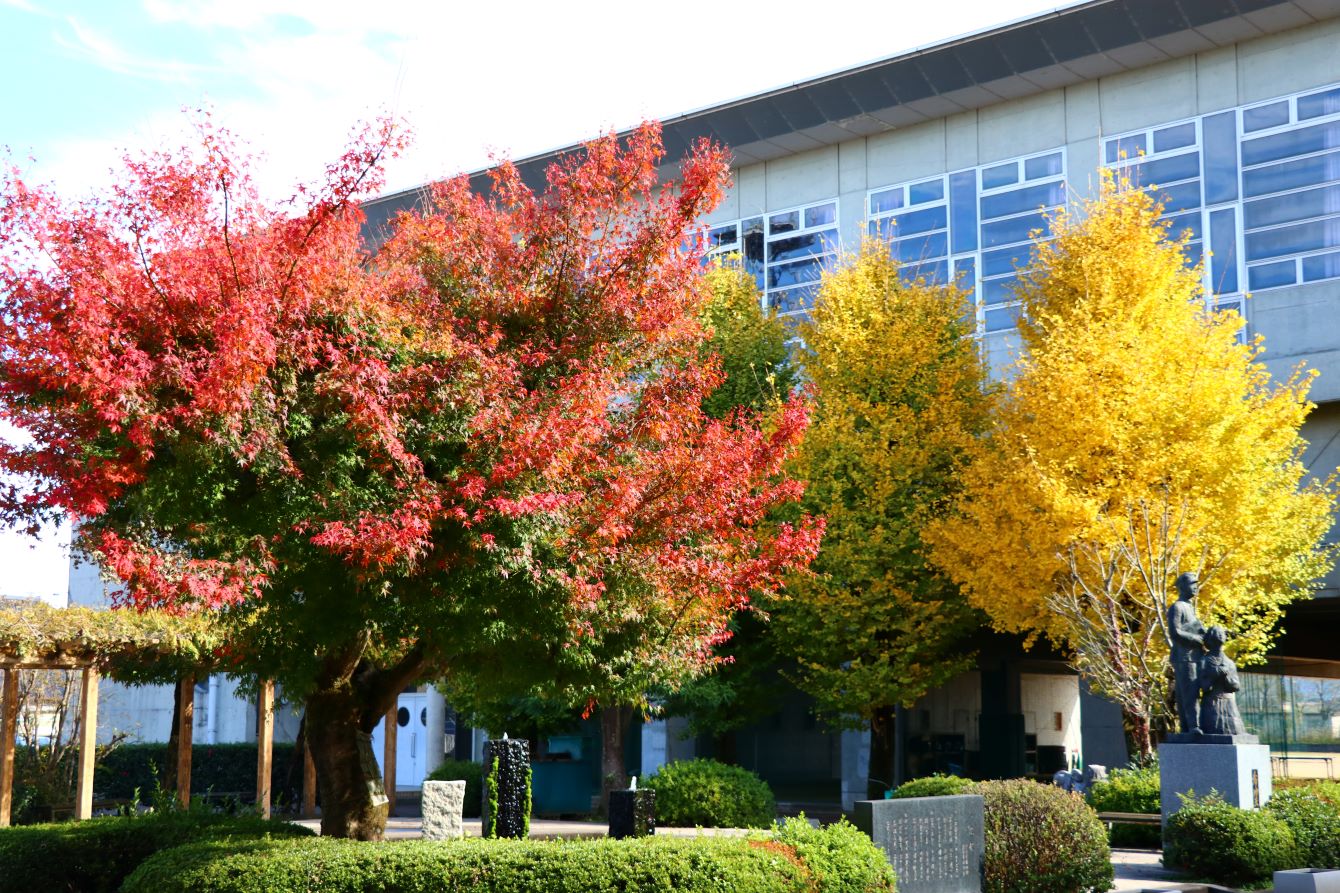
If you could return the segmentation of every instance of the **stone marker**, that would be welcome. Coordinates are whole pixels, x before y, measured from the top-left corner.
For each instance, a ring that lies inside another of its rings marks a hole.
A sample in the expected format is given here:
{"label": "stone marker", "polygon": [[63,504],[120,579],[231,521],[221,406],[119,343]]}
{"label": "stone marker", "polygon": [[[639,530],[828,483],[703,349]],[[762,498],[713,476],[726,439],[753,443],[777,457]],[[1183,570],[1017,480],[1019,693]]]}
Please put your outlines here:
{"label": "stone marker", "polygon": [[1306,868],[1274,872],[1274,893],[1340,893],[1340,869],[1319,869]]}
{"label": "stone marker", "polygon": [[608,812],[609,824],[608,837],[615,839],[650,836],[655,833],[655,791],[651,789],[638,789],[636,785],[637,780],[634,776],[628,790],[612,790],[609,795]]}
{"label": "stone marker", "polygon": [[981,893],[984,844],[984,800],[979,794],[935,797],[856,801],[853,822],[868,834],[885,853],[897,874],[899,893]]}
{"label": "stone marker", "polygon": [[520,739],[508,739],[505,734],[502,739],[486,741],[484,747],[484,778],[481,815],[482,837],[524,838],[528,836],[531,805],[531,772],[528,740]]}
{"label": "stone marker", "polygon": [[422,796],[423,838],[433,840],[457,839],[463,837],[463,805],[466,782],[462,780],[444,781],[425,780],[422,786]]}

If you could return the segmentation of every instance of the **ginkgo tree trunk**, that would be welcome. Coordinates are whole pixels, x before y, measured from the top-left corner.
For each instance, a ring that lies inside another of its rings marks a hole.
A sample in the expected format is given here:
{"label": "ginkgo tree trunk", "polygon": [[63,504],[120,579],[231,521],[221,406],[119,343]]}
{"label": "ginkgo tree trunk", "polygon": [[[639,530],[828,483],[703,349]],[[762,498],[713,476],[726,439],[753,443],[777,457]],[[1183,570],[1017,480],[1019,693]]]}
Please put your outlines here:
{"label": "ginkgo tree trunk", "polygon": [[1021,285],[1023,355],[1011,373],[988,436],[979,443],[955,511],[930,528],[933,555],[998,629],[1047,636],[1071,650],[1075,666],[1097,690],[1123,706],[1136,757],[1147,758],[1167,715],[1168,647],[1166,611],[1177,575],[1196,571],[1203,587],[1196,606],[1204,621],[1228,627],[1231,651],[1241,664],[1263,659],[1286,603],[1305,597],[1334,561],[1334,548],[1323,543],[1337,499],[1334,475],[1312,479],[1302,462],[1301,426],[1311,408],[1306,392],[1315,373],[1301,370],[1276,381],[1261,361],[1262,341],[1241,342],[1242,317],[1207,306],[1200,266],[1186,263],[1184,234],[1169,234],[1150,195],[1105,173],[1099,197],[1051,219],[1051,239],[1040,243]]}
{"label": "ginkgo tree trunk", "polygon": [[321,179],[276,208],[260,200],[228,135],[205,123],[200,147],[127,160],[125,177],[100,197],[73,204],[11,172],[0,191],[0,416],[33,435],[30,445],[0,447],[0,466],[21,481],[0,494],[0,518],[25,526],[67,514],[82,518],[80,543],[123,585],[127,603],[208,612],[232,632],[226,656],[237,673],[272,678],[305,704],[327,835],[377,839],[386,825],[367,736],[406,685],[442,676],[471,675],[476,686],[512,693],[588,653],[581,644],[630,629],[629,617],[673,614],[683,635],[667,640],[650,636],[628,652],[640,660],[708,661],[732,611],[752,592],[769,592],[813,554],[823,525],[807,518],[776,524],[774,513],[801,493],[782,466],[807,424],[806,407],[795,399],[765,427],[750,413],[712,420],[701,405],[722,378],[719,365],[701,351],[702,259],[683,234],[718,201],[728,172],[722,151],[702,143],[683,161],[677,183],[662,183],[659,127],[650,123],[624,139],[602,138],[551,168],[544,194],[533,193],[507,163],[495,170],[489,195],[474,194],[466,177],[435,185],[421,209],[401,216],[375,254],[361,241],[358,199],[378,189],[382,163],[403,141],[390,122],[367,129]]}

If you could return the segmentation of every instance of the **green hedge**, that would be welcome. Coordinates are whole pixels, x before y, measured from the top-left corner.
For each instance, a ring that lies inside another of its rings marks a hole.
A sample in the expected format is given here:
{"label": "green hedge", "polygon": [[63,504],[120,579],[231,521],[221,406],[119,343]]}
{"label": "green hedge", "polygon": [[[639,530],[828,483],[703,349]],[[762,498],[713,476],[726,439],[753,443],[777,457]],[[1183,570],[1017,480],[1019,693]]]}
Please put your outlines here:
{"label": "green hedge", "polygon": [[0,829],[0,893],[45,893],[49,891],[75,891],[79,893],[115,893],[123,881],[142,862],[153,854],[194,841],[230,839],[233,847],[238,839],[274,836],[311,836],[313,832],[300,826],[248,817],[232,817],[195,812],[171,812],[124,817],[113,817],[49,825],[35,825]]}
{"label": "green hedge", "polygon": [[[256,787],[257,747],[254,742],[234,744],[195,744],[192,749],[191,791],[195,795],[240,793],[244,801],[252,802]],[[123,745],[110,752],[98,765],[95,775],[95,787],[98,797],[109,799],[129,799],[139,789],[141,800],[148,801],[157,781],[161,783],[167,752],[166,743]],[[275,743],[273,747],[271,784],[272,798],[275,803],[297,804],[301,798],[302,761],[293,743]]]}
{"label": "green hedge", "polygon": [[[1147,766],[1111,770],[1105,780],[1096,782],[1086,794],[1086,800],[1097,812],[1118,812],[1152,814],[1161,814],[1160,775],[1158,765],[1155,763]],[[1156,848],[1161,847],[1161,830],[1158,826],[1118,824],[1112,826],[1110,841],[1113,846],[1128,846]]]}
{"label": "green hedge", "polygon": [[911,780],[894,789],[891,797],[895,799],[953,795],[971,793],[973,781],[957,776],[937,774]]}
{"label": "green hedge", "polygon": [[1340,868],[1340,802],[1329,800],[1307,788],[1293,788],[1274,792],[1266,808],[1285,823],[1293,835],[1298,849],[1299,867],[1334,869]]}
{"label": "green hedge", "polygon": [[1271,877],[1272,872],[1300,866],[1300,855],[1294,835],[1284,820],[1270,810],[1246,810],[1235,807],[1213,795],[1203,799],[1188,798],[1179,810],[1169,818],[1164,856],[1165,865],[1185,871],[1197,877],[1234,886],[1258,883]]}
{"label": "green hedge", "polygon": [[970,792],[983,795],[985,811],[985,861],[983,893],[1104,893],[1111,888],[1114,876],[1106,830],[1094,811],[1078,796],[1051,784],[1041,784],[1025,779],[977,783]]}
{"label": "green hedge", "polygon": [[645,779],[645,786],[656,791],[656,816],[658,825],[670,827],[712,827],[767,828],[775,821],[776,803],[771,787],[754,773],[742,768],[706,759],[696,759],[665,764],[654,774]]}
{"label": "green hedge", "polygon": [[863,835],[846,825],[818,831],[790,823],[775,834],[754,839],[713,837],[559,841],[467,839],[449,842],[407,841],[372,844],[331,839],[193,844],[160,854],[146,862],[124,883],[123,893],[298,893],[318,889],[335,893],[400,890],[428,893],[468,890],[474,893],[651,893],[671,890],[687,893],[895,893],[894,878],[881,852]]}
{"label": "green hedge", "polygon": [[466,784],[463,806],[463,818],[479,818],[481,814],[482,796],[482,779],[483,769],[482,764],[465,760],[446,760],[428,775],[428,780],[441,781],[465,780]]}

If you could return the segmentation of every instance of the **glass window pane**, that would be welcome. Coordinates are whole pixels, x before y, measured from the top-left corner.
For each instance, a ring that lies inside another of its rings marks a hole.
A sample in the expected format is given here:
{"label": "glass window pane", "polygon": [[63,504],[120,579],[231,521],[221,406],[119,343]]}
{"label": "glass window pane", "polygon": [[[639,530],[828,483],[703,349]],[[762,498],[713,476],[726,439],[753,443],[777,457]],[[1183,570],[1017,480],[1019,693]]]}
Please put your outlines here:
{"label": "glass window pane", "polygon": [[818,291],[818,283],[800,287],[768,292],[768,307],[776,308],[779,313],[789,313],[808,309],[813,306],[814,299]]}
{"label": "glass window pane", "polygon": [[804,225],[808,228],[836,223],[836,203],[829,203],[804,210]]}
{"label": "glass window pane", "polygon": [[1340,213],[1340,184],[1247,202],[1244,206],[1244,219],[1246,228],[1252,229],[1332,214]]}
{"label": "glass window pane", "polygon": [[1210,221],[1212,258],[1210,290],[1217,294],[1230,294],[1238,291],[1238,277],[1236,251],[1235,210],[1231,208],[1212,212]]}
{"label": "glass window pane", "polygon": [[1212,204],[1235,200],[1238,196],[1238,151],[1237,116],[1235,112],[1229,111],[1207,117],[1202,121],[1202,128],[1206,191],[1206,202]]}
{"label": "glass window pane", "polygon": [[1328,122],[1273,135],[1244,141],[1242,145],[1242,159],[1244,165],[1252,165],[1336,148],[1340,148],[1340,122]]}
{"label": "glass window pane", "polygon": [[1153,137],[1153,152],[1162,152],[1184,147],[1194,145],[1196,140],[1196,133],[1195,122],[1186,122],[1186,123],[1165,128],[1155,131]]}
{"label": "glass window pane", "polygon": [[1185,264],[1188,268],[1193,267],[1200,263],[1203,258],[1203,246],[1201,242],[1196,241],[1194,242],[1188,242],[1183,248]]}
{"label": "glass window pane", "polygon": [[885,236],[904,236],[947,227],[947,209],[942,205],[915,211],[900,214],[885,221],[892,229],[884,229]]}
{"label": "glass window pane", "polygon": [[1317,221],[1250,233],[1245,237],[1245,251],[1249,261],[1340,246],[1340,218],[1332,218],[1327,220]]}
{"label": "glass window pane", "polygon": [[1151,190],[1152,197],[1162,205],[1164,214],[1172,214],[1201,206],[1200,182],[1196,180],[1169,187],[1161,187]]}
{"label": "glass window pane", "polygon": [[896,209],[903,206],[903,187],[898,187],[870,194],[870,213],[875,214]]}
{"label": "glass window pane", "polygon": [[953,249],[955,253],[975,250],[977,246],[977,203],[976,174],[972,171],[964,171],[950,175],[951,228]]}
{"label": "glass window pane", "polygon": [[763,219],[759,217],[745,220],[741,223],[744,267],[747,272],[754,276],[756,285],[761,292],[764,288],[764,265],[765,243],[763,231]]}
{"label": "glass window pane", "polygon": [[1316,185],[1335,180],[1340,180],[1340,153],[1334,152],[1326,154],[1256,169],[1244,173],[1244,191],[1247,196],[1261,195],[1304,186]]}
{"label": "glass window pane", "polygon": [[1030,211],[1035,211],[1041,207],[1054,207],[1062,203],[1065,197],[1065,184],[1059,181],[1040,185],[1031,186],[981,197],[981,213],[984,220]]}
{"label": "glass window pane", "polygon": [[987,168],[982,171],[982,189],[990,189],[1012,184],[1018,182],[1018,162],[1011,162],[1006,164],[1002,164]]}
{"label": "glass window pane", "polygon": [[1035,212],[1006,220],[984,224],[982,228],[982,243],[984,248],[1030,240],[1034,231],[1047,232],[1043,214]]}
{"label": "glass window pane", "polygon": [[1028,159],[1024,162],[1025,180],[1031,180],[1060,175],[1062,171],[1062,156],[1059,152],[1035,158]]}
{"label": "glass window pane", "polygon": [[1296,101],[1299,120],[1332,114],[1340,113],[1340,87],[1329,90],[1301,97]]}
{"label": "glass window pane", "polygon": [[1163,218],[1169,222],[1168,233],[1169,237],[1174,238],[1181,237],[1185,232],[1190,231],[1190,239],[1194,240],[1202,238],[1202,216],[1200,211],[1194,211],[1189,213]]}
{"label": "glass window pane", "polygon": [[787,264],[773,265],[768,268],[768,289],[797,285],[820,280],[823,269],[823,261],[819,257]]}
{"label": "glass window pane", "polygon": [[1124,169],[1131,182],[1138,186],[1160,186],[1197,177],[1200,173],[1200,164],[1199,153],[1193,152],[1132,165]]}
{"label": "glass window pane", "polygon": [[836,230],[825,230],[786,238],[771,240],[768,245],[768,259],[770,263],[826,253],[835,250],[837,241]]}
{"label": "glass window pane", "polygon": [[902,264],[943,257],[947,254],[947,240],[945,232],[941,231],[925,236],[916,236],[896,241],[891,244],[891,255]]}
{"label": "glass window pane", "polygon": [[1013,307],[990,309],[985,312],[985,331],[990,332],[1008,330],[1016,327],[1022,309],[1018,306]]}
{"label": "glass window pane", "polygon": [[1340,253],[1332,253],[1302,258],[1303,280],[1309,282],[1340,277]]}
{"label": "glass window pane", "polygon": [[984,280],[982,284],[982,302],[988,306],[1018,300],[1014,292],[1019,280],[1012,276],[1003,278],[988,280]]}
{"label": "glass window pane", "polygon": [[1267,105],[1245,110],[1243,114],[1243,126],[1246,133],[1267,128],[1284,125],[1289,122],[1289,102],[1285,100]]}
{"label": "glass window pane", "polygon": [[771,234],[793,231],[800,227],[800,218],[798,210],[770,216],[768,220],[769,232]]}
{"label": "glass window pane", "polygon": [[942,200],[944,196],[944,188],[943,179],[939,178],[933,180],[909,186],[909,205],[914,205],[934,201]]}
{"label": "glass window pane", "polygon": [[1027,244],[986,252],[982,254],[983,263],[983,275],[988,276],[1012,273],[1019,267],[1028,264],[1032,250],[1032,246]]}
{"label": "glass window pane", "polygon": [[913,283],[920,279],[929,284],[945,284],[948,280],[948,263],[945,259],[935,262],[902,266],[898,269],[900,279],[907,283]]}
{"label": "glass window pane", "polygon": [[1249,268],[1248,273],[1249,288],[1253,290],[1257,290],[1295,284],[1295,263],[1291,261],[1267,264]]}
{"label": "glass window pane", "polygon": [[1145,154],[1147,150],[1145,133],[1142,133],[1109,141],[1106,145],[1106,161],[1110,164],[1117,163],[1124,159],[1134,159],[1140,155]]}
{"label": "glass window pane", "polygon": [[974,257],[966,257],[954,260],[954,268],[955,276],[960,286],[970,291],[975,288],[976,280],[976,262]]}
{"label": "glass window pane", "polygon": [[738,228],[736,224],[729,225],[712,228],[708,233],[708,250],[718,249],[724,246],[734,246],[738,241]]}

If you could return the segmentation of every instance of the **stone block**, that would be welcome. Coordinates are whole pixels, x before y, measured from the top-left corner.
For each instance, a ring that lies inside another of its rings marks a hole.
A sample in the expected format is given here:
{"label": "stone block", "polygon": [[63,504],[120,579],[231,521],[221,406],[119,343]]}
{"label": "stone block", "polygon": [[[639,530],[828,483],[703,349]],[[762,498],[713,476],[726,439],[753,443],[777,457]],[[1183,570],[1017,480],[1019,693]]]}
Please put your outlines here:
{"label": "stone block", "polygon": [[610,792],[608,808],[609,826],[608,837],[615,839],[649,836],[655,834],[655,791],[650,789],[616,790]]}
{"label": "stone block", "polygon": [[984,800],[979,794],[936,797],[856,801],[853,822],[868,834],[885,853],[897,874],[899,893],[981,893],[984,845]]}
{"label": "stone block", "polygon": [[1259,744],[1199,743],[1164,743],[1159,746],[1162,815],[1165,825],[1169,816],[1181,808],[1181,795],[1193,792],[1198,797],[1204,797],[1215,791],[1228,803],[1244,809],[1260,808],[1266,803],[1272,793],[1270,752],[1268,746]]}
{"label": "stone block", "polygon": [[1295,870],[1279,871],[1274,873],[1274,893],[1340,893],[1340,869],[1318,869],[1307,868]]}
{"label": "stone block", "polygon": [[524,838],[528,836],[531,805],[531,771],[528,740],[505,738],[486,741],[484,749],[484,785],[481,818],[483,837]]}
{"label": "stone block", "polygon": [[457,839],[463,837],[463,806],[466,782],[462,780],[448,781],[428,781],[423,782],[422,793],[423,838],[433,840]]}

